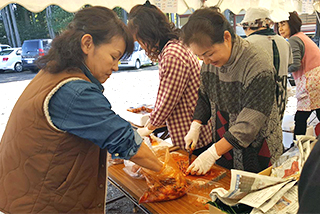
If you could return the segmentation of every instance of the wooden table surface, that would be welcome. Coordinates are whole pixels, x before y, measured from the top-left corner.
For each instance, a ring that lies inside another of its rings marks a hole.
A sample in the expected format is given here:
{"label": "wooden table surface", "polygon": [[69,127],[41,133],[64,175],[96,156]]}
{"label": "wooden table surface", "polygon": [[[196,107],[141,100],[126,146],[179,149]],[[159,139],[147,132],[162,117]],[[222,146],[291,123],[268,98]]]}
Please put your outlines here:
{"label": "wooden table surface", "polygon": [[[112,184],[116,186],[130,199],[137,205],[140,198],[147,189],[147,185],[145,179],[137,179],[133,178],[127,174],[123,171],[124,165],[120,164],[118,165],[113,165],[108,168],[108,179]],[[162,202],[146,203],[138,206],[147,213],[181,213],[186,214],[190,213],[190,214],[200,210],[204,210],[206,208],[203,206],[197,206],[189,201],[187,195],[181,197],[181,198],[169,201]],[[218,181],[225,189],[229,189],[230,181],[230,172],[229,169],[225,177]]]}

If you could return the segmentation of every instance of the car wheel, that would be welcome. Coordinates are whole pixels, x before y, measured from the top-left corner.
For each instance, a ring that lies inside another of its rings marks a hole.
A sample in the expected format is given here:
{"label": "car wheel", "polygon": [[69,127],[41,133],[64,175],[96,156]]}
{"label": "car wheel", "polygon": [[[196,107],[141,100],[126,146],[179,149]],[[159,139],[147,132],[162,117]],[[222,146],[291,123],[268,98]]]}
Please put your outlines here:
{"label": "car wheel", "polygon": [[135,68],[138,69],[141,67],[141,64],[138,58],[135,63]]}
{"label": "car wheel", "polygon": [[23,70],[22,64],[19,62],[17,62],[14,67],[14,70],[17,72],[22,72]]}

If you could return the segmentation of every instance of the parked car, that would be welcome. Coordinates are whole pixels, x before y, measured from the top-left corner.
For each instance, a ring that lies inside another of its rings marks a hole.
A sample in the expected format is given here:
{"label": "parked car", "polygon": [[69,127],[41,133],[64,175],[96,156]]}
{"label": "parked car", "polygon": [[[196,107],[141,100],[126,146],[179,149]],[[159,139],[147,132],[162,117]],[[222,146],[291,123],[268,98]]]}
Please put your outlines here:
{"label": "parked car", "polygon": [[11,48],[9,45],[4,44],[0,44],[0,51],[2,51],[6,49]]}
{"label": "parked car", "polygon": [[119,67],[133,67],[137,69],[138,69],[143,65],[150,64],[154,65],[154,63],[150,60],[146,54],[144,49],[142,49],[138,42],[135,42],[134,45],[134,50],[131,56],[127,57],[123,57],[119,62]]}
{"label": "parked car", "polygon": [[9,48],[0,52],[0,73],[2,73],[6,70],[13,70],[17,72],[22,72],[23,70],[21,60],[21,55],[22,49],[20,48]]}
{"label": "parked car", "polygon": [[23,70],[24,69],[28,69],[36,73],[39,69],[36,64],[35,61],[36,60],[41,56],[45,55],[49,50],[51,46],[52,39],[34,39],[32,40],[26,40],[23,42],[22,49],[22,56],[21,54]]}

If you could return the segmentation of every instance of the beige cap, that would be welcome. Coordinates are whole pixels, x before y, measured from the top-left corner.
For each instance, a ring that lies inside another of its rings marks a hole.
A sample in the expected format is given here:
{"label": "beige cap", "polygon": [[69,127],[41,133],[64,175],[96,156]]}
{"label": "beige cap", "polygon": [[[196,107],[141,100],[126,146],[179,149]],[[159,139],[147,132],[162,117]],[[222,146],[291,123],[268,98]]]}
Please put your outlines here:
{"label": "beige cap", "polygon": [[243,20],[240,23],[241,26],[248,27],[265,27],[271,23],[272,22],[271,19],[270,12],[268,9],[260,7],[252,7],[247,10]]}
{"label": "beige cap", "polygon": [[244,18],[240,24],[243,23],[254,22],[259,19],[265,19],[267,18],[271,20],[270,12],[269,10],[265,8],[259,7],[253,8],[255,7],[250,7],[246,12]]}

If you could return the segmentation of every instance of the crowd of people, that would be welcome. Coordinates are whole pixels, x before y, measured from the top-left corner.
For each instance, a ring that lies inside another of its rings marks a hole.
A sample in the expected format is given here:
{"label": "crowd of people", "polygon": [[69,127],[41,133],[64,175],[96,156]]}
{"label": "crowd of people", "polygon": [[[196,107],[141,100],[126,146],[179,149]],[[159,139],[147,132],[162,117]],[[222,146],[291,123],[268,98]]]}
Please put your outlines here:
{"label": "crowd of people", "polygon": [[[107,169],[107,151],[114,158],[131,160],[140,166],[166,175],[169,171],[143,141],[143,137],[150,135],[156,128],[166,124],[174,145],[199,155],[186,171],[198,175],[205,174],[215,163],[226,168],[258,172],[272,165],[283,152],[281,124],[287,99],[287,73],[292,72],[296,83],[297,111],[295,117],[294,136],[306,133],[306,122],[313,110],[320,121],[320,51],[313,41],[301,32],[301,20],[296,12],[289,13],[285,20],[277,20],[276,34],[272,27],[275,23],[270,12],[262,8],[249,8],[241,24],[248,38],[237,36],[230,23],[216,7],[198,9],[189,18],[188,22],[180,29],[173,25],[159,8],[147,1],[144,5],[137,5],[130,10],[127,27],[111,9],[97,6],[85,8],[77,12],[65,31],[54,39],[49,53],[38,60],[40,71],[25,89],[13,108],[0,144],[0,211],[7,213],[22,213],[37,212],[46,213],[85,212],[104,213]],[[119,59],[132,53],[134,40],[138,42],[152,61],[159,63],[159,88],[154,108],[145,127],[134,130],[129,123],[114,112],[108,100],[103,94],[103,84],[118,67]],[[307,212],[312,202],[305,198],[312,196],[318,183],[314,182],[307,185],[301,183],[301,212]],[[306,164],[306,171],[316,176],[318,171],[313,163]],[[317,159],[319,142],[311,157]],[[198,59],[203,61],[202,67]]]}

